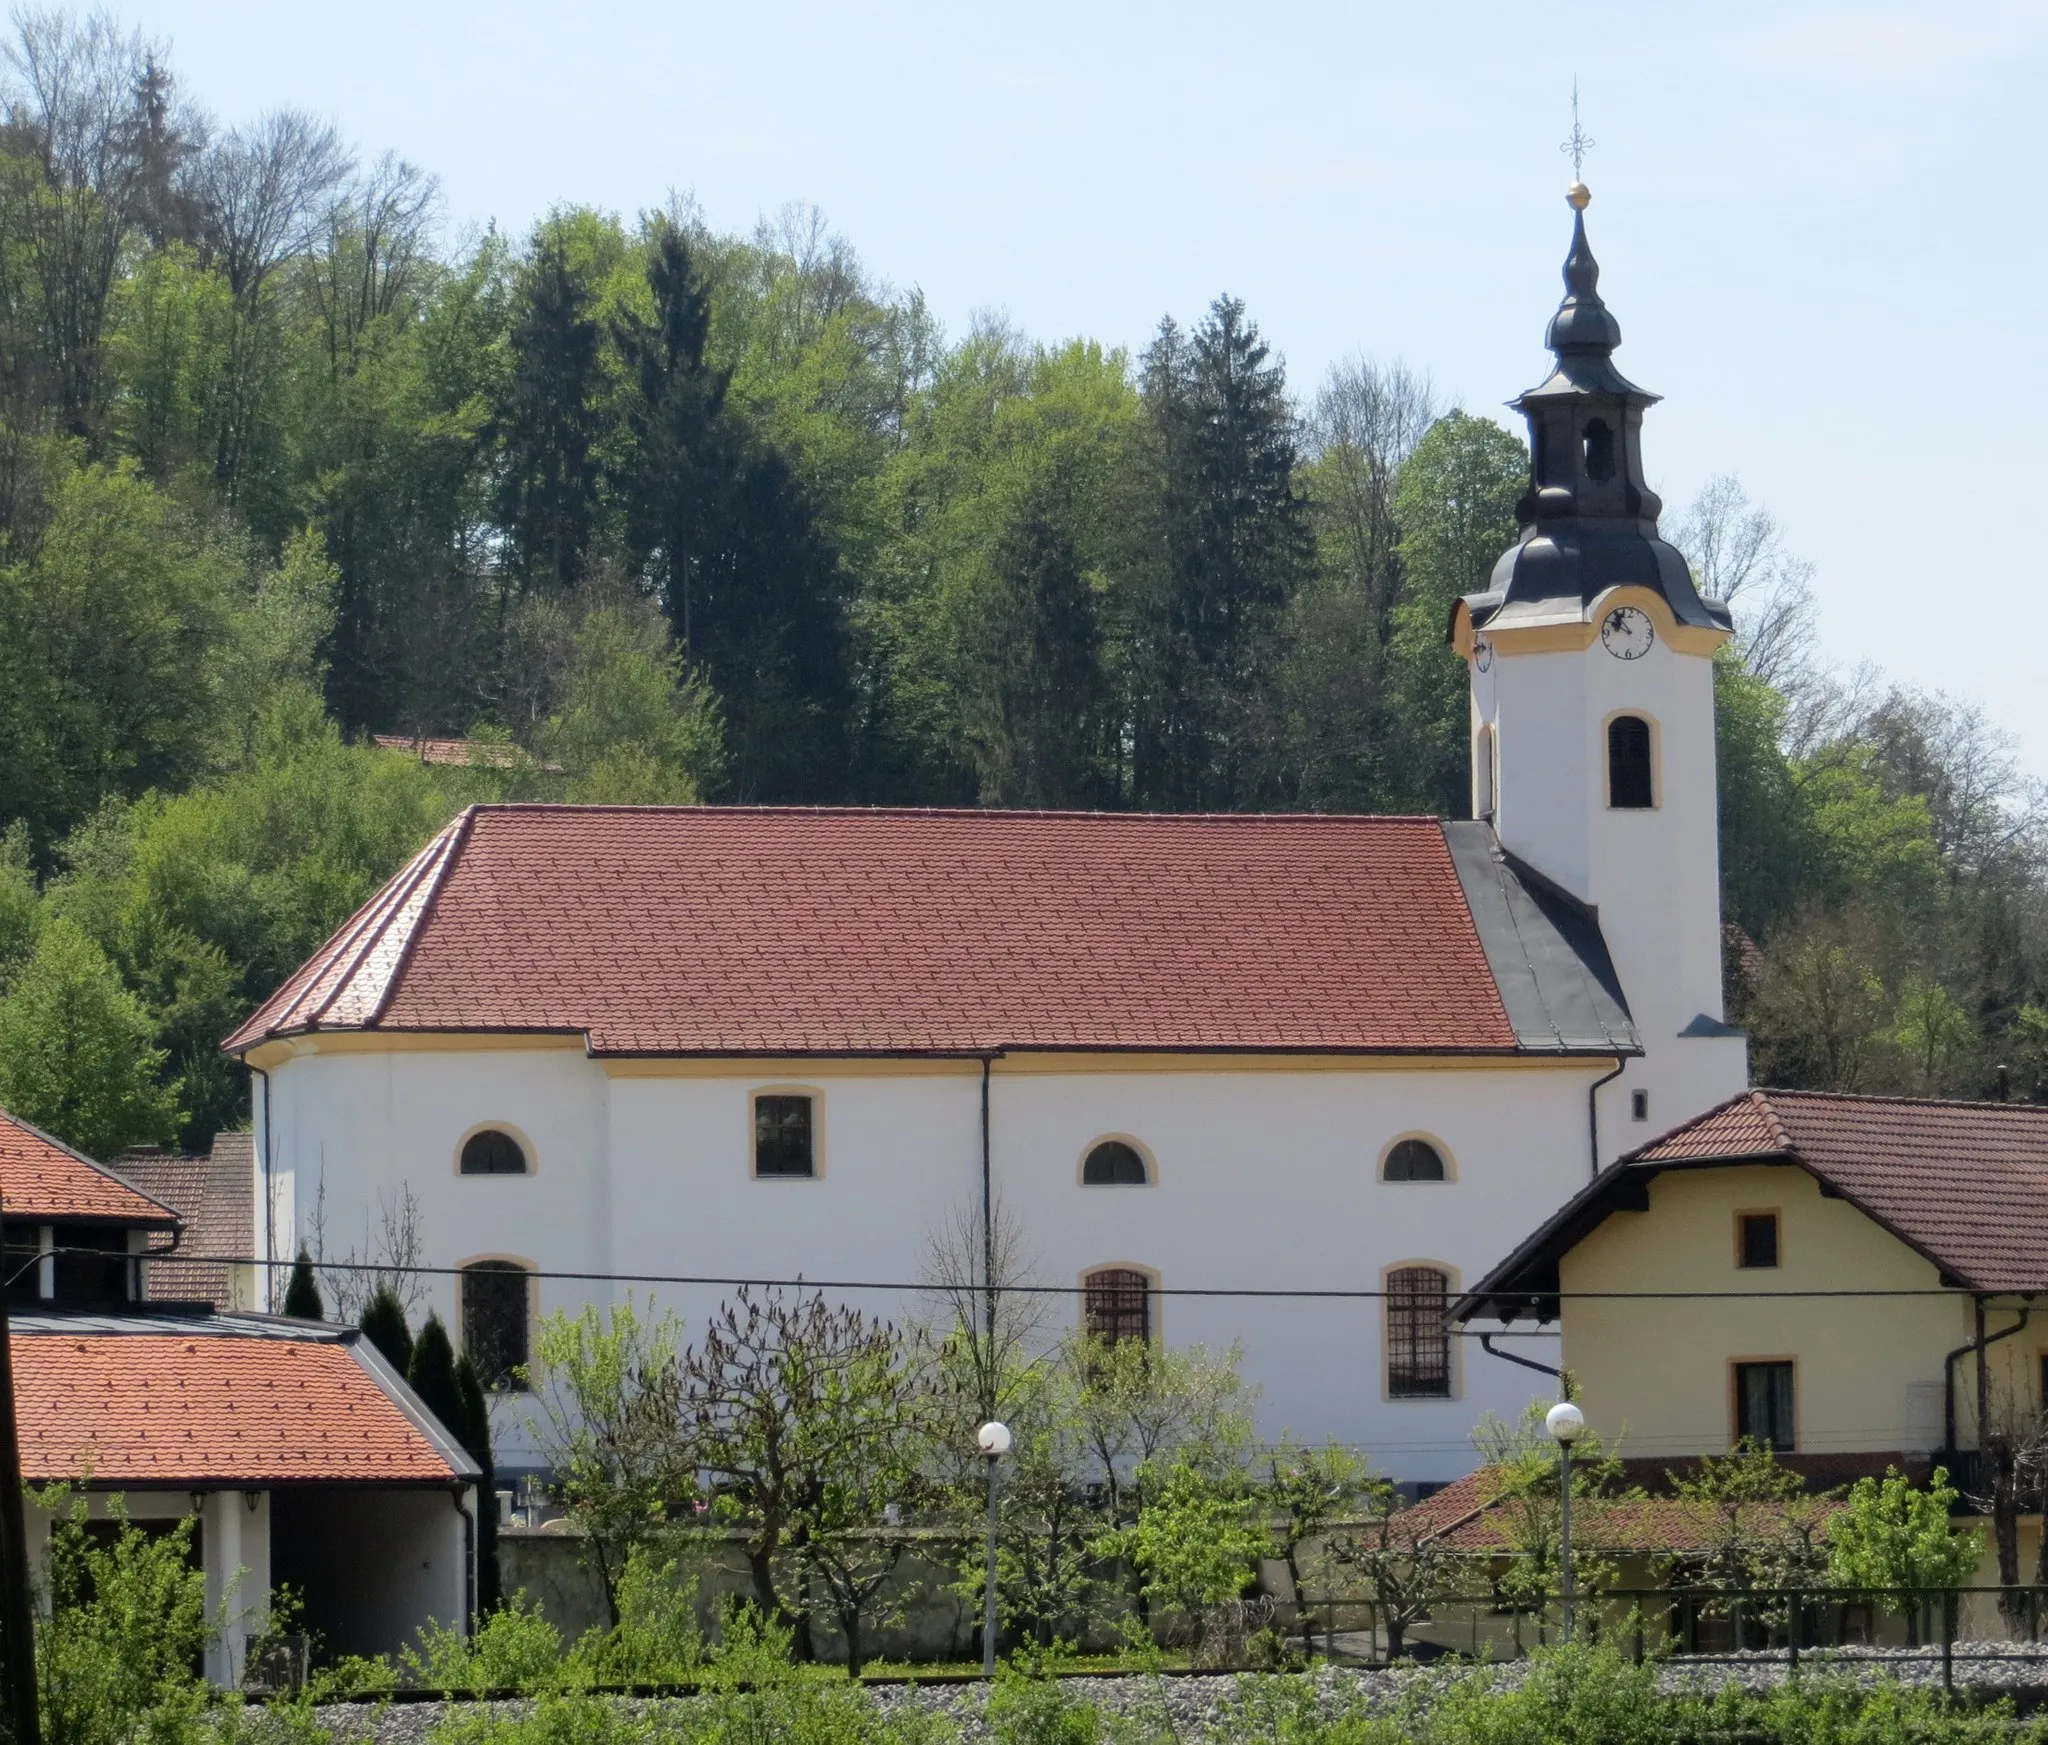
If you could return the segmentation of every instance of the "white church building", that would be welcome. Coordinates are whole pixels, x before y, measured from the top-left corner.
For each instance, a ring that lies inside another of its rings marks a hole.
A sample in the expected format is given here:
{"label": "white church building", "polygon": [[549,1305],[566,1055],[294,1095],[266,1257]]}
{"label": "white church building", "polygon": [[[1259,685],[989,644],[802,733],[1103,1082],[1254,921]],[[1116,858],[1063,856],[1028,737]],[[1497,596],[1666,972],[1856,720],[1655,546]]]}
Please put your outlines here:
{"label": "white church building", "polygon": [[[1063,1312],[1107,1335],[1238,1346],[1266,1434],[1357,1443],[1404,1481],[1450,1479],[1471,1467],[1469,1431],[1555,1384],[1455,1335],[1448,1309],[1604,1162],[1746,1087],[1746,1046],[1722,1021],[1712,654],[1730,636],[1659,534],[1639,451],[1649,395],[1617,374],[1578,188],[1566,296],[1548,330],[1556,367],[1516,402],[1532,430],[1533,480],[1488,591],[1459,602],[1449,630],[1472,678],[1473,819],[476,806],[448,826],[227,1042],[254,1069],[260,1254],[287,1261],[311,1237],[317,1205],[329,1255],[373,1246],[379,1223],[410,1194],[435,1301],[490,1378],[526,1356],[539,1315],[651,1287],[627,1281],[805,1278],[899,1320],[914,1313],[934,1234],[997,1207]],[[658,1283],[657,1297],[696,1327],[730,1291],[720,1283]],[[514,1402],[500,1406],[501,1465],[520,1465]],[[1555,1361],[1541,1340],[1501,1346],[1530,1362]]]}

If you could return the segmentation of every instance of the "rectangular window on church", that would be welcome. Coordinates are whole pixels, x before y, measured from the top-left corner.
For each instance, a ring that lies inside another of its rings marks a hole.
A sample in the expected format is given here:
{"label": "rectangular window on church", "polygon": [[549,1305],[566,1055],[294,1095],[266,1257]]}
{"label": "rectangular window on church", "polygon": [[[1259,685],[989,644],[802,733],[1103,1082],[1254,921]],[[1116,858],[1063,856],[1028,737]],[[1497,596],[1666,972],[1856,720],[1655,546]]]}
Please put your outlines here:
{"label": "rectangular window on church", "polygon": [[815,1173],[813,1098],[803,1094],[760,1094],[754,1098],[754,1174],[763,1177],[812,1177]]}

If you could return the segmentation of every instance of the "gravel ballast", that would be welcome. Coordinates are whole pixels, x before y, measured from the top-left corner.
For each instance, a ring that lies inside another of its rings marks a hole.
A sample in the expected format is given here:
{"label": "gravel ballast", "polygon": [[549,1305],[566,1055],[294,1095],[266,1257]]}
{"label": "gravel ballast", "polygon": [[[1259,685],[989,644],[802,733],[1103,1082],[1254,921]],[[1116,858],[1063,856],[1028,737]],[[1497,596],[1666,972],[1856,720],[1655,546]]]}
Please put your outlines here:
{"label": "gravel ballast", "polygon": [[[1219,1739],[1239,1691],[1239,1674],[1091,1676],[1070,1681],[1075,1697],[1114,1715],[1159,1718],[1162,1734],[1184,1740]],[[438,1725],[452,1716],[485,1714],[510,1719],[532,1712],[530,1700],[489,1702],[404,1701],[383,1705],[352,1703],[323,1706],[315,1715],[338,1745],[424,1745]],[[1322,1667],[1293,1676],[1313,1682],[1326,1710],[1348,1709],[1361,1699],[1375,1710],[1428,1699],[1430,1692],[1471,1674],[1467,1663],[1448,1662],[1388,1669]],[[1981,1697],[2012,1695],[2027,1709],[2048,1700],[2048,1644],[1956,1643],[1951,1657],[1955,1687]],[[1803,1653],[1797,1674],[1807,1680],[1843,1679],[1871,1685],[1888,1678],[1904,1684],[1939,1687],[1944,1679],[1939,1647],[1931,1649],[1854,1648]],[[1711,1691],[1733,1682],[1758,1691],[1782,1682],[1792,1671],[1782,1650],[1669,1660],[1659,1668],[1659,1685],[1670,1693]],[[877,1683],[866,1688],[884,1714],[910,1707],[949,1719],[968,1745],[987,1739],[983,1715],[987,1690],[978,1683]],[[605,1698],[633,1716],[657,1720],[663,1711],[695,1703],[692,1697]],[[1511,1663],[1492,1669],[1504,1685],[1520,1678],[1523,1664]]]}

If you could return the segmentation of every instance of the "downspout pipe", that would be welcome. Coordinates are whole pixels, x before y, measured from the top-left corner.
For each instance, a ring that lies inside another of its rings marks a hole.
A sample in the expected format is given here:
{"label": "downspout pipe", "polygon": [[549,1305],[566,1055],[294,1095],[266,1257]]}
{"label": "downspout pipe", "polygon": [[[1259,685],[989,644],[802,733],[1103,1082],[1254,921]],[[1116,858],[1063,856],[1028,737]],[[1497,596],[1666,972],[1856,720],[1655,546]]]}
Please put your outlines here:
{"label": "downspout pipe", "polygon": [[2013,1325],[1987,1337],[1984,1331],[1986,1300],[1981,1294],[1974,1298],[1976,1330],[1972,1338],[1948,1353],[1944,1359],[1944,1451],[1952,1457],[1957,1453],[1956,1394],[1956,1366],[1963,1357],[1973,1352],[1979,1353],[1979,1409],[1978,1440],[1980,1453],[1983,1439],[1983,1419],[1988,1393],[1988,1382],[1980,1355],[1989,1345],[2014,1336],[2026,1328],[2031,1316],[2031,1303],[2023,1303],[2017,1311],[2019,1318]]}
{"label": "downspout pipe", "polygon": [[[464,1507],[464,1492],[474,1493],[479,1511],[485,1502],[480,1477],[475,1483],[459,1483],[450,1489],[452,1503],[463,1524],[464,1564],[464,1635],[474,1638],[476,1626],[477,1580],[477,1521],[475,1513]],[[497,1507],[494,1494],[490,1499],[490,1506]]]}
{"label": "downspout pipe", "polygon": [[1588,1091],[1588,1109],[1590,1156],[1590,1176],[1597,1178],[1601,1171],[1597,1094],[1599,1090],[1621,1076],[1627,1065],[1626,1059],[1617,1059],[1611,1071],[1592,1082]]}
{"label": "downspout pipe", "polygon": [[1562,1369],[1497,1348],[1492,1344],[1493,1334],[1481,1332],[1478,1337],[1481,1348],[1489,1355],[1537,1372],[1562,1380]]}
{"label": "downspout pipe", "polygon": [[985,1319],[985,1331],[992,1350],[996,1332],[997,1313],[996,1264],[996,1237],[994,1226],[991,1126],[991,1076],[993,1055],[981,1056],[980,1103],[980,1133]]}
{"label": "downspout pipe", "polygon": [[263,1238],[264,1288],[263,1302],[266,1309],[275,1312],[278,1300],[276,1289],[275,1212],[272,1145],[271,1102],[271,1079],[267,1070],[248,1063],[249,1073],[262,1081],[262,1178],[264,1205]]}

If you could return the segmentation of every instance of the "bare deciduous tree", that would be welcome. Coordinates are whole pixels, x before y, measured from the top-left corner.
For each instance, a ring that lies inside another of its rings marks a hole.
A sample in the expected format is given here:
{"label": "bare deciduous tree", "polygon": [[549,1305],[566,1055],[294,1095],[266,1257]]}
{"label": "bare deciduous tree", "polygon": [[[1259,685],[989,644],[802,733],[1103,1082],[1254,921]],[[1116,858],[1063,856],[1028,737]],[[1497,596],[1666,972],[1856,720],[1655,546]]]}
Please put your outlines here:
{"label": "bare deciduous tree", "polygon": [[1729,474],[1711,480],[1682,517],[1673,540],[1690,560],[1702,593],[1729,605],[1736,615],[1739,648],[1746,667],[1758,677],[1789,695],[1814,674],[1812,563],[1788,551],[1780,525],[1765,507],[1752,505],[1736,476]]}
{"label": "bare deciduous tree", "polygon": [[1323,381],[1306,426],[1308,452],[1323,474],[1316,502],[1338,544],[1345,569],[1384,642],[1400,588],[1399,529],[1393,511],[1394,477],[1440,412],[1432,382],[1401,363],[1379,364],[1361,357],[1334,364]]}

